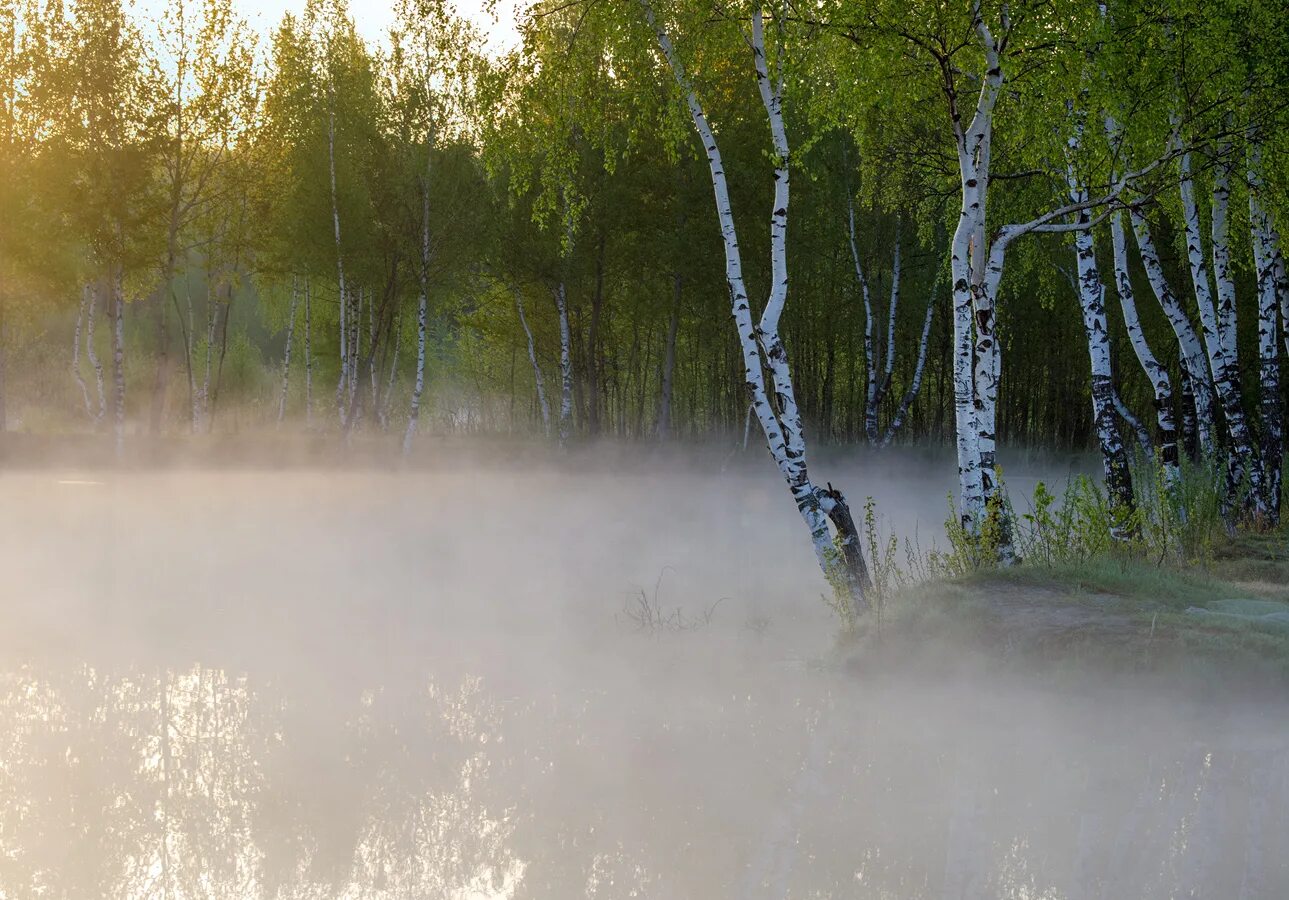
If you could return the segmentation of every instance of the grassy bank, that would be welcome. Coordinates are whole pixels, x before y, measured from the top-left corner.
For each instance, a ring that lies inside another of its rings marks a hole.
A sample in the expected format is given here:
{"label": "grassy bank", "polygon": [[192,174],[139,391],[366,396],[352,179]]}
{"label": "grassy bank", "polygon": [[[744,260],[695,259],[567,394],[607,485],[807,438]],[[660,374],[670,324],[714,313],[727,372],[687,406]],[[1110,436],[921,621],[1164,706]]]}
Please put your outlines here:
{"label": "grassy bank", "polygon": [[1151,673],[1181,680],[1188,685],[1289,688],[1289,542],[1282,531],[1263,534],[1248,533],[1212,538],[1202,559],[1192,560],[1110,550],[1031,558],[1008,568],[982,567],[901,584],[887,594],[880,614],[857,630],[845,653],[853,666],[866,668],[913,660],[935,672],[973,665],[1022,669],[1039,677],[1066,677],[1074,673],[1118,677],[1126,673]]}

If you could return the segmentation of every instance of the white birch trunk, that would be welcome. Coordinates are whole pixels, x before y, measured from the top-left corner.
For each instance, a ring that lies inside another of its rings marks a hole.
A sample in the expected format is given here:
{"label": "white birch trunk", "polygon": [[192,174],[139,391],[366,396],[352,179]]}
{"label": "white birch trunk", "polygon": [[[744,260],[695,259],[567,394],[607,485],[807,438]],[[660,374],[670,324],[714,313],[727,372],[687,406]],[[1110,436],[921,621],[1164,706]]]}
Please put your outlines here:
{"label": "white birch trunk", "polygon": [[553,293],[557,310],[560,335],[560,359],[561,393],[560,410],[558,424],[558,435],[560,447],[564,447],[570,438],[572,429],[573,393],[573,375],[571,351],[571,336],[567,305],[565,283],[561,281]]}
{"label": "white birch trunk", "polygon": [[[786,234],[789,193],[788,145],[782,117],[782,75],[771,84],[765,52],[761,11],[753,12],[751,41],[758,86],[769,121],[775,152],[775,194],[771,222],[771,291],[759,325],[754,325],[742,271],[741,256],[722,158],[715,135],[665,30],[657,23],[649,0],[641,0],[646,19],[655,33],[661,51],[685,97],[691,120],[700,138],[709,167],[723,243],[732,312],[738,334],[751,403],[770,450],[808,530],[821,570],[854,615],[868,608],[864,593],[867,581],[856,530],[843,496],[837,490],[816,488],[808,476],[800,416],[792,388],[786,351],[776,329],[787,297]],[[762,367],[770,369],[779,409],[778,415],[770,403]],[[838,529],[840,547],[835,546],[829,530],[829,518]]]}
{"label": "white birch trunk", "polygon": [[430,210],[430,182],[433,160],[433,132],[427,132],[426,167],[421,185],[421,219],[418,314],[417,319],[417,361],[409,416],[403,442],[403,455],[410,454],[418,427],[421,403],[425,384],[426,348],[428,309],[429,269],[431,259]]}
{"label": "white birch trunk", "polygon": [[298,298],[298,281],[293,277],[292,282],[292,294],[286,334],[283,365],[282,382],[277,418],[277,424],[281,424],[285,416],[289,384],[289,376],[293,334]]}
{"label": "white birch trunk", "polygon": [[[976,315],[977,297],[983,287],[983,274],[973,262],[981,245],[977,235],[982,234],[985,212],[985,176],[980,165],[986,140],[992,124],[991,119],[1002,78],[996,54],[990,53],[988,76],[984,80],[971,124],[967,130],[956,132],[961,188],[961,207],[951,246],[951,268],[953,280],[955,425],[960,487],[959,510],[963,527],[977,534],[985,514],[986,486],[982,460],[994,453],[992,427],[988,433],[987,449],[983,429],[993,417],[985,414],[986,397],[979,377],[981,370],[977,360],[977,338],[973,338],[973,324],[979,325]],[[992,304],[988,304],[988,334],[992,335]],[[983,360],[986,373],[992,372],[991,360]]]}
{"label": "white birch trunk", "polygon": [[428,316],[428,300],[425,286],[423,283],[418,302],[417,331],[417,362],[408,422],[404,435],[403,448],[404,456],[410,453],[419,424],[419,417],[425,380],[427,316]]}
{"label": "white birch trunk", "polygon": [[86,314],[86,308],[90,302],[90,289],[87,284],[82,290],[81,303],[75,325],[71,366],[72,373],[82,395],[87,416],[92,422],[94,418],[94,412],[87,385],[81,373],[80,366],[80,348],[82,324]]}
{"label": "white birch trunk", "polygon": [[1117,391],[1112,391],[1112,400],[1116,413],[1133,432],[1143,453],[1148,459],[1154,458],[1155,454],[1149,431],[1141,421],[1131,410],[1122,399]]}
{"label": "white birch trunk", "polygon": [[932,288],[919,341],[918,352],[914,371],[910,385],[886,430],[881,443],[882,448],[888,446],[902,426],[910,408],[918,395],[922,383],[936,301],[936,294],[940,284],[942,270],[938,270]]}
{"label": "white birch trunk", "polygon": [[107,405],[103,367],[94,346],[95,317],[99,292],[97,286],[91,285],[86,326],[85,344],[87,357],[94,371],[98,401],[98,409],[94,417],[94,421],[96,425],[105,417]]}
{"label": "white birch trunk", "polygon": [[[1112,358],[1104,299],[1105,287],[1096,261],[1094,239],[1090,227],[1090,213],[1085,209],[1077,213],[1079,224],[1089,226],[1074,233],[1080,301],[1091,367],[1092,411],[1103,460],[1107,493],[1111,510],[1110,537],[1118,543],[1130,539],[1133,533],[1130,517],[1134,510],[1134,499],[1127,453],[1117,425],[1112,374]],[[1078,179],[1072,162],[1067,162],[1067,181],[1071,203],[1078,204],[1088,201],[1088,192]],[[1078,152],[1082,128],[1078,126],[1068,144],[1072,154]]]}
{"label": "white birch trunk", "polygon": [[[1190,152],[1181,155],[1181,193],[1189,267],[1200,314],[1201,326],[1216,394],[1224,415],[1228,443],[1226,455],[1226,484],[1224,508],[1228,515],[1247,474],[1253,487],[1257,490],[1256,462],[1246,472],[1245,463],[1253,459],[1234,361],[1228,355],[1229,342],[1224,333],[1224,321],[1227,314],[1233,319],[1233,288],[1231,298],[1232,307],[1220,320],[1204,255],[1199,215],[1195,197]],[[1221,269],[1218,273],[1219,290],[1225,297],[1230,283],[1226,227],[1226,210],[1229,200],[1229,184],[1224,184],[1223,167],[1219,166],[1215,181],[1212,217],[1215,268]]]}
{"label": "white birch trunk", "polygon": [[877,378],[877,362],[875,354],[874,325],[873,306],[868,283],[864,272],[856,240],[854,200],[848,196],[848,224],[849,244],[864,307],[865,317],[864,346],[866,378],[865,431],[869,443],[876,443],[878,439],[877,404],[878,383]]}
{"label": "white birch trunk", "polygon": [[551,414],[546,392],[543,374],[536,355],[534,337],[526,319],[521,293],[516,287],[513,291],[518,317],[526,337],[528,356],[533,370],[537,395],[543,426],[544,434],[548,439],[551,435]]}
{"label": "white birch trunk", "polygon": [[889,391],[892,380],[895,355],[895,339],[900,286],[901,260],[901,246],[900,225],[897,219],[896,227],[894,255],[892,274],[892,281],[888,311],[888,323],[884,359],[884,373],[882,383],[878,393],[878,405],[882,403]]}
{"label": "white birch trunk", "polygon": [[339,295],[339,374],[336,389],[336,401],[337,413],[343,427],[344,422],[346,391],[349,370],[348,357],[348,350],[349,340],[347,328],[347,295],[342,291]]}
{"label": "white birch trunk", "polygon": [[1196,409],[1196,421],[1201,450],[1206,457],[1216,453],[1213,386],[1203,345],[1179,299],[1172,289],[1167,279],[1147,221],[1140,205],[1129,205],[1129,215],[1143,265],[1154,294],[1170,325],[1178,342],[1181,365],[1191,385]]}
{"label": "white birch trunk", "polygon": [[333,108],[329,111],[328,128],[328,155],[330,186],[334,239],[336,249],[337,269],[340,310],[340,334],[341,370],[340,379],[337,389],[337,405],[342,426],[345,424],[345,391],[348,374],[348,343],[346,331],[346,308],[348,297],[344,272],[341,233],[341,225],[338,202],[335,151],[335,117]]}
{"label": "white birch trunk", "polygon": [[1285,266],[1278,233],[1269,211],[1262,199],[1265,188],[1262,172],[1262,149],[1259,136],[1255,131],[1249,142],[1246,175],[1248,191],[1251,240],[1258,296],[1258,335],[1262,464],[1264,468],[1260,512],[1267,526],[1276,527],[1280,520],[1283,443],[1283,414],[1281,405],[1279,343],[1280,328],[1285,327],[1286,340],[1289,341],[1289,322],[1280,322],[1281,311],[1289,301],[1289,285],[1285,280]]}
{"label": "white birch trunk", "polygon": [[1175,492],[1180,482],[1180,473],[1176,426],[1173,414],[1173,399],[1170,379],[1164,366],[1160,364],[1148,344],[1138,316],[1129,272],[1126,240],[1121,211],[1115,210],[1110,219],[1115,282],[1125,324],[1134,353],[1152,385],[1159,437],[1158,461],[1163,468],[1165,483],[1169,490]]}

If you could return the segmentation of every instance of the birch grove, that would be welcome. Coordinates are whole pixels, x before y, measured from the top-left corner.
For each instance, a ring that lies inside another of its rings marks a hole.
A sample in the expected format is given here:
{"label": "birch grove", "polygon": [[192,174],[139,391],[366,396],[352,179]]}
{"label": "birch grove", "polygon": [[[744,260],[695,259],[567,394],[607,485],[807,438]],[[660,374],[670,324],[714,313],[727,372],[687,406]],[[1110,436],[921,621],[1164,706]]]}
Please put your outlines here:
{"label": "birch grove", "polygon": [[[822,447],[850,461],[944,445],[956,462],[951,533],[978,566],[1016,562],[1014,506],[1004,475],[1028,447],[1097,455],[1121,543],[1135,541],[1128,519],[1190,498],[1192,481],[1215,487],[1228,530],[1279,527],[1288,285],[1279,229],[1289,211],[1279,46],[1260,0],[1243,16],[1166,1],[1156,7],[831,0],[811,6],[694,0],[536,5],[519,19],[520,40],[492,47],[474,21],[439,0],[399,0],[378,40],[343,0],[315,0],[259,29],[235,0],[165,0],[152,23],[114,0],[68,0],[63,10],[19,0],[2,66],[0,296],[5,314],[8,418],[94,432],[105,457],[145,451],[154,431],[206,435],[304,426],[315,440],[385,447],[419,461],[449,452],[454,433],[501,435],[568,455],[597,442],[708,443],[734,461],[754,416],[823,571],[855,612],[864,608],[864,562],[847,501],[806,465]],[[58,373],[48,380],[34,361],[48,342]],[[1070,98],[1090,127],[1072,140]],[[1073,293],[1049,279],[1068,269]]]}

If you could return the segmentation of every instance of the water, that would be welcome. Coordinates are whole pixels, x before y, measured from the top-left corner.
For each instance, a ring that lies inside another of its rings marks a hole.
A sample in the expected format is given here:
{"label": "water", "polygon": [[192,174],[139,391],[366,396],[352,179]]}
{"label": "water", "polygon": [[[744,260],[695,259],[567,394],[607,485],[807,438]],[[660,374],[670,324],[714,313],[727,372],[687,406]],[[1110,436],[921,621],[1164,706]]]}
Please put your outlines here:
{"label": "water", "polygon": [[[840,655],[809,547],[781,487],[756,463],[733,468],[460,466],[420,472],[298,471],[34,472],[3,477],[0,563],[7,574],[0,651],[0,897],[348,898],[1289,897],[1289,721],[1284,707],[1195,696],[1123,678],[1065,680],[1050,673],[906,664],[874,672]],[[841,472],[853,495],[873,491],[892,522],[933,539],[953,474],[912,465]],[[641,626],[644,607],[660,627]]]}

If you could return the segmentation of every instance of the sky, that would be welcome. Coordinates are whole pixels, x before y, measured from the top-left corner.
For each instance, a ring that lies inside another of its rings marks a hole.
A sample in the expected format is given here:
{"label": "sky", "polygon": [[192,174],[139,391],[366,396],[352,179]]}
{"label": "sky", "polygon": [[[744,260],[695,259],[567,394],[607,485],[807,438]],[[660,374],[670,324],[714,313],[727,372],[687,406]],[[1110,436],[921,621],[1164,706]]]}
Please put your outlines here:
{"label": "sky", "polygon": [[[487,37],[489,49],[495,52],[505,51],[519,42],[515,26],[515,11],[524,0],[496,0],[495,5],[486,0],[455,0],[459,12],[470,17]],[[392,20],[393,0],[351,0],[350,7],[360,33],[372,42],[381,41]],[[301,12],[306,0],[234,0],[235,7],[263,34],[267,34],[286,12]],[[136,10],[146,15],[158,10],[165,4],[165,0],[136,0]],[[490,5],[496,7],[491,11],[487,10]]]}

